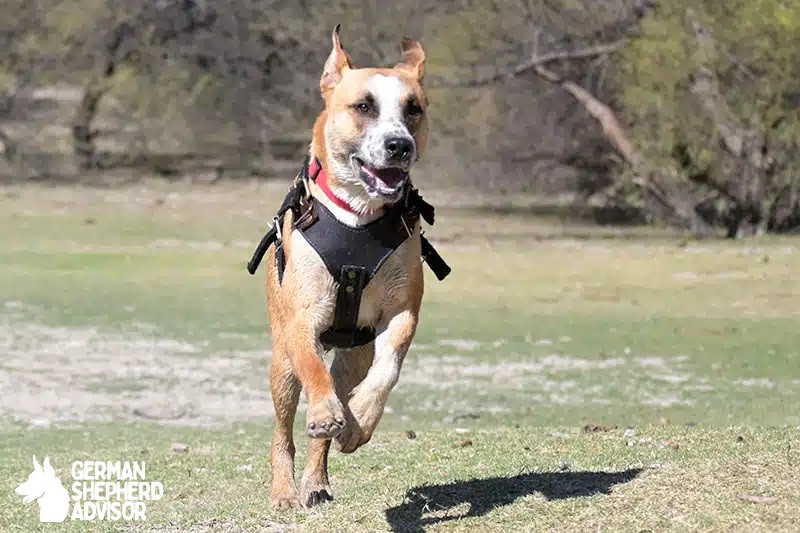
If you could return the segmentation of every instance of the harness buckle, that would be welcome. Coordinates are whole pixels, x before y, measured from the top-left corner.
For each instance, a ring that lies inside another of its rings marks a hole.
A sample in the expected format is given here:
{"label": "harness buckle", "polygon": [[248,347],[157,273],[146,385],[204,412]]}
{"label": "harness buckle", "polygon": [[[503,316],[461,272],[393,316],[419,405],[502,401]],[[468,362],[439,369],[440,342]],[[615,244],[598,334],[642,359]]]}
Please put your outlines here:
{"label": "harness buckle", "polygon": [[309,185],[309,180],[307,172],[303,172],[301,171],[296,177],[293,183],[294,187],[298,187],[302,186],[303,192],[302,199],[308,201],[311,197],[311,191]]}
{"label": "harness buckle", "polygon": [[312,195],[311,194],[311,189],[309,185],[309,179],[308,172],[304,172],[301,179],[304,189],[304,194],[303,199],[307,201],[311,199]]}
{"label": "harness buckle", "polygon": [[296,187],[302,184],[303,188],[303,195],[302,199],[307,200],[311,199],[311,191],[309,185],[309,165],[310,159],[307,155],[300,170],[296,176],[293,183]]}

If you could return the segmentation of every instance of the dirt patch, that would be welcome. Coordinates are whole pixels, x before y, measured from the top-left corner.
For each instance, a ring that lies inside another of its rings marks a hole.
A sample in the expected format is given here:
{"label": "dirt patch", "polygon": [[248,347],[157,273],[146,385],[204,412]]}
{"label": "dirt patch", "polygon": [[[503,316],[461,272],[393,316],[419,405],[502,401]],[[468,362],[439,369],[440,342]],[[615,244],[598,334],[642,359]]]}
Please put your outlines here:
{"label": "dirt patch", "polygon": [[[695,392],[704,390],[709,386],[704,378],[693,375],[687,368],[689,357],[682,355],[665,357],[661,356],[621,356],[603,359],[589,359],[560,354],[530,356],[524,360],[480,361],[465,355],[426,356],[410,360],[407,364],[398,386],[398,390],[423,389],[445,392],[459,391],[459,397],[480,397],[488,390],[503,394],[505,398],[517,396],[529,403],[563,405],[594,404],[634,404],[665,407],[680,405],[693,405],[695,401],[684,396],[683,391],[688,388]],[[473,410],[488,411],[492,406],[474,406],[468,407]],[[632,381],[630,375],[637,375],[639,379]]]}
{"label": "dirt patch", "polygon": [[134,419],[203,426],[269,417],[273,414],[267,380],[268,354],[264,351],[207,354],[203,347],[180,340],[159,338],[146,331],[131,333],[106,333],[93,328],[73,328],[48,326],[29,321],[20,304],[9,302],[0,313],[0,354],[0,412],[36,426],[87,420]]}

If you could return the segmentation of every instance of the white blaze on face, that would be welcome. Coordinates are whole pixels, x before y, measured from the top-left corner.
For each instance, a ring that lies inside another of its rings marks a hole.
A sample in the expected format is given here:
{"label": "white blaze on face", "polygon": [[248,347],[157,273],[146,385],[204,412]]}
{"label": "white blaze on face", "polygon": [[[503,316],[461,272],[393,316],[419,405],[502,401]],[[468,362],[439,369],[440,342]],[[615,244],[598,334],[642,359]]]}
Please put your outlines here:
{"label": "white blaze on face", "polygon": [[408,91],[400,79],[396,76],[385,76],[377,73],[368,80],[368,88],[378,103],[380,111],[379,121],[384,122],[392,122],[402,125],[402,103]]}
{"label": "white blaze on face", "polygon": [[408,89],[399,77],[376,74],[369,79],[367,86],[374,98],[378,107],[379,115],[369,128],[365,136],[362,148],[370,163],[381,166],[385,157],[384,143],[387,138],[396,137],[404,137],[414,141],[403,119],[403,113],[404,105],[409,93]]}

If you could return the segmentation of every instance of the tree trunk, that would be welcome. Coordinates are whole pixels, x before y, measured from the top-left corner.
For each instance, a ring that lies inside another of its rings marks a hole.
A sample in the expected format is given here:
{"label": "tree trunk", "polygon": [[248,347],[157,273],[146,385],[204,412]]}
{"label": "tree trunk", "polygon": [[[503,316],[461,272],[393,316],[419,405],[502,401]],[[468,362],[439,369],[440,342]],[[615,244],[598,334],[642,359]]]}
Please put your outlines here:
{"label": "tree trunk", "polygon": [[80,166],[87,169],[98,166],[95,142],[97,132],[92,129],[92,124],[97,112],[100,101],[110,87],[110,83],[116,71],[118,62],[123,61],[130,54],[125,49],[126,41],[132,36],[134,31],[132,26],[126,22],[121,22],[106,37],[102,67],[85,89],[72,126],[73,148]]}
{"label": "tree trunk", "polygon": [[[730,108],[719,88],[719,84],[715,72],[707,68],[700,68],[692,73],[689,88],[704,113],[712,122],[721,139],[721,145],[723,149],[733,161],[738,171],[726,179],[724,183],[705,183],[723,194],[732,205],[732,214],[728,224],[727,233],[728,238],[739,238],[760,235],[766,232],[769,222],[769,209],[767,199],[767,187],[768,175],[766,134],[759,131],[757,127],[747,127]],[[709,58],[714,57],[715,44],[710,30],[695,20],[691,20],[692,29],[699,48]]]}
{"label": "tree trunk", "polygon": [[0,127],[0,157],[6,160],[10,164],[14,158],[16,150],[16,145],[4,131]]}
{"label": "tree trunk", "polygon": [[96,115],[98,106],[106,90],[103,84],[90,83],[86,88],[80,103],[72,126],[73,148],[79,164],[83,169],[89,169],[97,166],[96,149],[95,143],[96,133],[92,128],[92,123]]}

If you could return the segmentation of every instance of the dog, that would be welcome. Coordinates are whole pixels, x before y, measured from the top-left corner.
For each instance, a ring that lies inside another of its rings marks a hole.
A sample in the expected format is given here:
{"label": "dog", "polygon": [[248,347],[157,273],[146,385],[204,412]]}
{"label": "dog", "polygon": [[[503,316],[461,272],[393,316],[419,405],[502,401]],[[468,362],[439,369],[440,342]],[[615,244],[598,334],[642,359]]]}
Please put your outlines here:
{"label": "dog", "polygon": [[63,522],[69,511],[69,494],[55,474],[48,457],[47,456],[41,466],[34,455],[33,462],[34,470],[25,481],[14,490],[17,494],[23,496],[23,505],[35,501],[39,504],[40,522]]}
{"label": "dog", "polygon": [[[343,306],[351,294],[341,290],[356,273],[340,279],[301,231],[299,213],[292,211],[276,223],[281,245],[268,248],[267,292],[273,347],[269,381],[277,420],[271,447],[272,480],[270,502],[276,508],[309,507],[333,499],[327,471],[327,460],[332,440],[342,453],[351,453],[369,441],[383,413],[390,392],[398,380],[403,361],[415,334],[423,293],[422,255],[427,242],[420,234],[419,216],[398,219],[405,227],[401,242],[380,261],[350,311],[359,331],[375,332],[365,344],[337,348],[329,372],[323,360],[325,332],[338,320],[337,306]],[[409,170],[426,148],[428,100],[423,89],[425,54],[420,42],[407,38],[402,41],[400,62],[390,68],[355,68],[341,44],[338,25],[332,33],[332,48],[319,81],[324,107],[313,127],[309,155],[318,177],[306,180],[308,200],[317,203],[317,211],[335,219],[329,231],[370,231],[407,199]],[[293,424],[301,390],[307,397],[306,435],[310,438],[307,461],[298,489],[295,484]],[[327,239],[321,246],[341,246]],[[355,250],[333,250],[346,255]]]}

